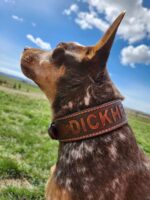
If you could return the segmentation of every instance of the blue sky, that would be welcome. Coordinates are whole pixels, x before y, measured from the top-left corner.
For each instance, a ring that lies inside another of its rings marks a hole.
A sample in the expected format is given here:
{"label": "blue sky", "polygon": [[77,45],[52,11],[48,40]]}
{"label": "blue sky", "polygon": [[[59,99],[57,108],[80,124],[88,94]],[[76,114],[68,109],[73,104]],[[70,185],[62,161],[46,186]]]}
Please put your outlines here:
{"label": "blue sky", "polygon": [[96,43],[100,38],[109,25],[122,10],[126,10],[126,15],[123,22],[120,27],[108,62],[108,67],[111,77],[122,93],[126,97],[125,104],[126,106],[149,113],[150,113],[150,0],[129,0],[123,1],[113,0],[63,0],[59,1],[49,0],[0,0],[0,72],[4,72],[9,73],[23,77],[21,72],[19,63],[21,52],[25,46],[36,47],[42,48],[48,50],[55,47],[60,41],[75,41],[85,45],[91,45]]}

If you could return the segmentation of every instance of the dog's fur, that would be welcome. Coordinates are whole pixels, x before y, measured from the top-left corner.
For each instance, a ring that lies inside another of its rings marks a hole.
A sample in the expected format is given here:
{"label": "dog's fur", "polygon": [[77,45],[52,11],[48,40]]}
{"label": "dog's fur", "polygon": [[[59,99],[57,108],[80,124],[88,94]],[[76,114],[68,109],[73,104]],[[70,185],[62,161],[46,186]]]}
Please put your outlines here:
{"label": "dog's fur", "polygon": [[[47,184],[46,195],[46,200],[150,200],[150,162],[137,145],[135,138],[129,125],[127,124],[120,128],[104,135],[76,142],[66,143],[60,142],[57,163],[52,175]],[[22,69],[25,75],[35,81],[44,92],[52,104],[53,118],[56,119],[65,115],[114,100],[119,99],[123,100],[123,97],[111,81],[107,71],[106,64],[109,53],[118,26],[113,32],[108,31],[111,37],[105,37],[100,44],[105,43],[94,52],[95,46],[88,47],[82,46],[76,43],[61,43],[52,52],[47,52],[37,49],[26,49],[23,54],[21,62]]]}

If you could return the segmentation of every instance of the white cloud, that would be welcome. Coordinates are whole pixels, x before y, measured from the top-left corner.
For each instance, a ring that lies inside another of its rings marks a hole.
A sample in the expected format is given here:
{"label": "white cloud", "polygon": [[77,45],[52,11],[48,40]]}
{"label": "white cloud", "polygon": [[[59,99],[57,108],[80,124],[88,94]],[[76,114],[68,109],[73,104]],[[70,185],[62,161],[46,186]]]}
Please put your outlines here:
{"label": "white cloud", "polygon": [[[101,30],[101,31],[105,31],[106,28],[108,24],[112,23],[112,22],[121,11],[126,10],[126,15],[119,29],[118,33],[122,38],[126,40],[130,43],[133,43],[141,40],[150,36],[150,25],[149,21],[150,17],[150,9],[147,8],[142,5],[143,1],[141,0],[129,0],[123,1],[113,0],[115,1],[109,0],[81,0],[86,3],[87,3],[87,8],[89,8],[88,11],[84,12],[78,9],[76,12],[77,13],[75,21],[82,29],[86,29],[97,28]],[[73,12],[69,12],[68,15],[69,15]],[[102,15],[105,17],[100,17]]]}
{"label": "white cloud", "polygon": [[129,66],[134,67],[136,63],[137,64],[142,64],[149,65],[150,63],[150,46],[147,46],[143,44],[140,45],[135,47],[131,45],[122,49],[121,54],[121,63],[124,65],[131,65]]}
{"label": "white cloud", "polygon": [[26,36],[27,38],[28,39],[39,47],[46,50],[50,50],[51,49],[51,45],[49,43],[45,42],[40,38],[38,37],[36,38],[30,34],[29,34]]}
{"label": "white cloud", "polygon": [[76,4],[72,4],[69,8],[64,10],[63,14],[68,15],[72,14],[73,13],[77,13],[79,9],[78,5]]}
{"label": "white cloud", "polygon": [[23,18],[19,17],[15,15],[10,16],[13,17],[11,18],[17,21],[22,22],[24,21]]}
{"label": "white cloud", "polygon": [[93,26],[97,28],[98,29],[102,30],[104,32],[108,27],[108,23],[104,21],[97,17],[97,14],[94,12],[89,13],[87,12],[80,12],[79,11],[78,16],[75,20],[76,23],[83,29],[92,29]]}

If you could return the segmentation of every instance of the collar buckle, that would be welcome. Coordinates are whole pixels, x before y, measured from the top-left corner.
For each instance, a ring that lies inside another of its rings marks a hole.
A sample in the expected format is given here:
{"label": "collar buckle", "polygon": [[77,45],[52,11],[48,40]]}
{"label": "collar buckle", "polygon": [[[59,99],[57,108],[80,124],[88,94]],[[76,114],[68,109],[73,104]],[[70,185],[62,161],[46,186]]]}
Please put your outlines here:
{"label": "collar buckle", "polygon": [[56,133],[58,133],[57,130],[56,126],[54,122],[52,122],[49,127],[48,129],[48,133],[51,138],[53,139],[57,139],[58,134]]}

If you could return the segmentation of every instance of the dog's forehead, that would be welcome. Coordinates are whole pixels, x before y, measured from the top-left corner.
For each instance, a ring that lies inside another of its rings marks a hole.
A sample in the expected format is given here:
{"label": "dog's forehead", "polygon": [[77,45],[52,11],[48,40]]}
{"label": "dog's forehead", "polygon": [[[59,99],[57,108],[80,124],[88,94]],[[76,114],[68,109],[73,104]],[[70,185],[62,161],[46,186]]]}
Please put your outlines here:
{"label": "dog's forehead", "polygon": [[73,41],[69,42],[61,42],[58,44],[56,48],[63,48],[65,52],[66,57],[68,55],[69,55],[75,58],[77,59],[75,60],[81,61],[84,55],[87,50],[87,47],[77,42],[72,42]]}
{"label": "dog's forehead", "polygon": [[74,57],[77,61],[81,62],[81,61],[84,56],[86,51],[87,51],[87,47],[77,42],[69,42],[66,44],[65,53],[66,55],[70,55]]}
{"label": "dog's forehead", "polygon": [[72,47],[78,49],[85,49],[85,46],[77,42],[69,42],[68,44],[67,42],[67,47]]}
{"label": "dog's forehead", "polygon": [[85,48],[85,46],[84,45],[77,42],[61,42],[56,46],[60,46],[66,48],[71,48],[69,49],[74,48]]}
{"label": "dog's forehead", "polygon": [[84,47],[86,46],[78,42],[71,42],[75,45],[78,46]]}

